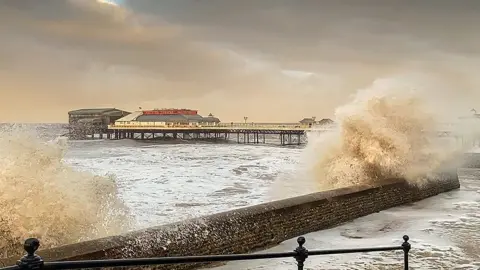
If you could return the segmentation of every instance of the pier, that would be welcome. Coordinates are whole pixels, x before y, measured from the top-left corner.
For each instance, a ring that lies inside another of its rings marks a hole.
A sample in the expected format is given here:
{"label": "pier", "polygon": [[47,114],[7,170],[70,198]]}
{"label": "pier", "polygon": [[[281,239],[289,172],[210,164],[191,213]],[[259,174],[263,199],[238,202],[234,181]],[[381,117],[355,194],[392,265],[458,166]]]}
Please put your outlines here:
{"label": "pier", "polygon": [[283,145],[299,145],[306,142],[306,135],[308,131],[326,131],[332,128],[334,122],[329,119],[315,120],[315,117],[303,119],[295,123],[257,123],[247,122],[248,117],[244,117],[244,123],[222,123],[220,119],[210,114],[206,117],[199,115],[198,111],[189,109],[158,109],[137,111],[132,113],[113,108],[104,109],[82,109],[69,112],[69,137],[73,139],[102,139],[119,140],[123,139],[146,140],[208,141],[223,142],[235,142],[239,144],[264,144],[273,143]]}
{"label": "pier", "polygon": [[[249,124],[241,123],[219,124],[214,126],[188,125],[165,125],[153,123],[138,122],[129,124],[123,123],[116,123],[107,127],[110,132],[107,137],[111,139],[128,139],[147,140],[162,139],[203,140],[217,140],[232,141],[237,143],[250,144],[264,144],[277,138],[281,145],[300,145],[306,141],[305,135],[307,131],[313,131],[312,127],[307,125],[293,124],[257,124],[253,123]],[[315,131],[326,131],[328,128],[318,129]]]}
{"label": "pier", "polygon": [[210,114],[206,117],[199,115],[198,111],[189,109],[156,109],[148,110],[138,111],[115,121],[114,123],[108,126],[109,134],[106,136],[111,139],[163,140],[186,140],[226,142],[233,142],[247,144],[263,144],[271,142],[274,140],[278,142],[282,145],[299,145],[306,142],[305,133],[315,122],[304,119],[297,123],[247,123],[248,117],[244,117],[244,123],[221,123],[220,119]]}

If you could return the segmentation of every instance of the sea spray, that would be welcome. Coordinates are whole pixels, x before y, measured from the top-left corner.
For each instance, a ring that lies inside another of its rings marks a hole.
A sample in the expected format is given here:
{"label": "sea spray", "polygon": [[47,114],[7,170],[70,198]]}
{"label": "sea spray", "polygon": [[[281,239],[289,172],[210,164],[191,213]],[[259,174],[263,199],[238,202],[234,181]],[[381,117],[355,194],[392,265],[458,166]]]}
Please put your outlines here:
{"label": "sea spray", "polygon": [[66,148],[65,140],[43,141],[36,136],[35,132],[22,128],[10,126],[0,131],[0,247],[3,257],[21,254],[23,240],[29,237],[36,237],[40,239],[42,248],[47,248],[121,233],[129,230],[132,224],[128,209],[118,195],[118,191],[114,177],[106,177],[96,176],[89,173],[76,171],[62,161]]}
{"label": "sea spray", "polygon": [[[457,164],[460,154],[465,151],[463,146],[438,137],[439,132],[444,129],[443,122],[453,121],[455,112],[459,105],[455,99],[444,100],[450,90],[440,87],[427,76],[407,75],[394,78],[377,79],[370,87],[358,91],[351,102],[336,109],[336,118],[337,126],[335,130],[310,139],[307,151],[310,175],[321,190],[364,184],[372,184],[387,178],[404,178],[412,185],[422,185],[427,181],[435,178],[435,173]],[[455,130],[463,135],[479,133],[474,129],[467,130]]]}

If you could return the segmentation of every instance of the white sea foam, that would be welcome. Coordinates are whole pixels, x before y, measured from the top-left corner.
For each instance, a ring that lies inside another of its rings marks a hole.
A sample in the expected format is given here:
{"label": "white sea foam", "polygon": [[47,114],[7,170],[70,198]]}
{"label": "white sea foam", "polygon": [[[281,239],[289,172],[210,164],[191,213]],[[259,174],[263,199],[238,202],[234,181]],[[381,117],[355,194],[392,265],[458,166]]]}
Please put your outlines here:
{"label": "white sea foam", "polygon": [[0,244],[1,256],[10,256],[23,253],[22,241],[29,237],[38,237],[45,248],[121,233],[129,229],[130,221],[128,210],[118,196],[118,190],[114,177],[99,177],[87,172],[80,172],[65,164],[62,160],[65,153],[66,142],[62,140],[54,140],[47,142],[39,139],[36,133],[24,128],[15,126],[4,126],[0,133]]}
{"label": "white sea foam", "polygon": [[[158,145],[125,141],[69,141],[67,149],[50,142],[44,150],[61,148],[68,150],[63,160],[76,170],[102,175],[114,175],[119,196],[130,209],[130,213],[137,219],[136,228],[168,223],[187,218],[265,202],[277,198],[288,197],[311,192],[312,188],[302,176],[303,160],[314,152],[302,149],[245,145],[224,145],[206,144],[184,145]],[[307,247],[311,249],[358,247],[399,243],[402,234],[409,234],[412,239],[412,266],[423,269],[450,269],[452,265],[459,265],[467,269],[474,269],[472,265],[479,260],[474,243],[478,242],[480,188],[479,183],[480,173],[474,170],[465,170],[462,176],[462,190],[438,196],[416,204],[380,212],[333,229],[307,235]],[[309,258],[307,266],[312,268],[328,265],[333,269],[392,269],[389,265],[398,265],[399,255],[381,254],[344,255]],[[295,266],[293,259],[283,259],[229,264],[227,269],[290,269]],[[291,239],[273,250],[290,250],[296,246],[295,241]],[[42,179],[41,174],[32,172],[31,179]],[[87,185],[89,178],[81,178]],[[61,139],[60,146],[66,142]],[[71,240],[58,238],[66,242]]]}

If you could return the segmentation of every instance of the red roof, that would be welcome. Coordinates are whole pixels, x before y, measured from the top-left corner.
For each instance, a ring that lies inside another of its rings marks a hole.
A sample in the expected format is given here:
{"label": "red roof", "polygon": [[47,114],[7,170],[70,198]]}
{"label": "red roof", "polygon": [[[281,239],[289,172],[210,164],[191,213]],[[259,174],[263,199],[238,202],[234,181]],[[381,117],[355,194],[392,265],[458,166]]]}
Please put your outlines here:
{"label": "red roof", "polygon": [[143,113],[143,115],[197,115],[198,113],[198,111],[196,110],[184,109],[162,109],[158,110],[146,110],[142,111]]}

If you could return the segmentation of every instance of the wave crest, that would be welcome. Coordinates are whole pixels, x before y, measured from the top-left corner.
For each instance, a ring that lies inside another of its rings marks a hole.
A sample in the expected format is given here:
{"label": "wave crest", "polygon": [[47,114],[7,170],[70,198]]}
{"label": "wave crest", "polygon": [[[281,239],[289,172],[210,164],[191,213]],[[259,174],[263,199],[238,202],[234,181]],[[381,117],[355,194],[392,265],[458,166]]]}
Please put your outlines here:
{"label": "wave crest", "polygon": [[445,118],[445,103],[438,99],[435,92],[430,91],[432,86],[427,84],[420,77],[395,78],[381,79],[374,82],[371,87],[358,91],[351,102],[337,109],[336,114],[337,130],[324,134],[313,140],[309,147],[316,157],[311,166],[315,180],[322,190],[362,184],[373,184],[378,181],[389,178],[405,178],[410,184],[421,185],[429,179],[433,179],[437,171],[446,170],[446,166],[452,166],[464,149],[453,140],[446,140],[438,137],[438,133],[443,127],[442,122],[449,121]]}
{"label": "wave crest", "polygon": [[128,209],[119,196],[115,178],[111,176],[104,177],[85,172],[76,171],[62,161],[65,154],[66,144],[65,140],[59,139],[46,142],[38,138],[35,133],[24,128],[10,127],[0,131],[0,249],[3,257],[21,254],[23,240],[29,237],[36,237],[41,240],[42,248],[47,248],[105,236],[119,234],[131,228],[132,222]]}

